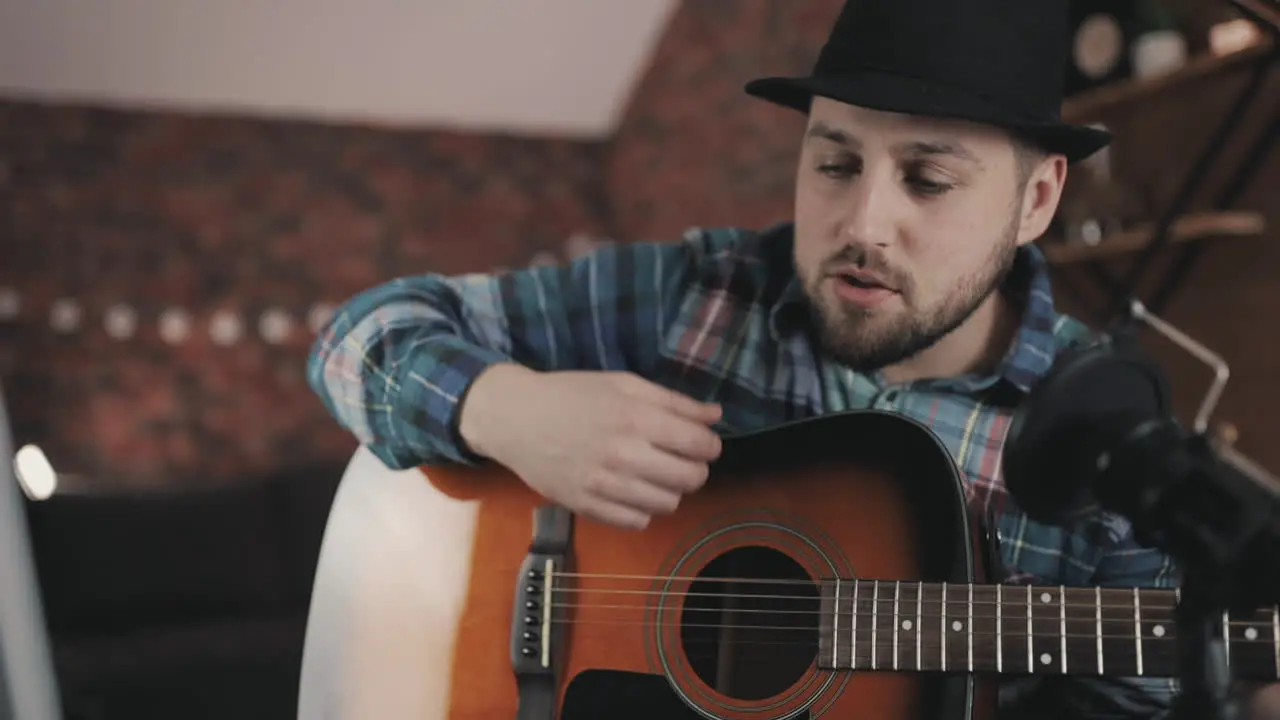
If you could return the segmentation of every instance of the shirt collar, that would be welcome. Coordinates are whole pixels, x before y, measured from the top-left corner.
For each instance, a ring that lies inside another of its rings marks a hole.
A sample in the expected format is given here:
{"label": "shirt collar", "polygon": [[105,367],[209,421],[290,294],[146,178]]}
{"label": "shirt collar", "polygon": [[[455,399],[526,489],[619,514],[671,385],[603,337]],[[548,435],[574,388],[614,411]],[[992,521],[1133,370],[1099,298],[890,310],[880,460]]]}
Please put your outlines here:
{"label": "shirt collar", "polygon": [[[1020,247],[1002,288],[1023,310],[1020,326],[1012,346],[994,373],[990,376],[965,378],[961,380],[969,389],[983,389],[1003,380],[1023,392],[1028,392],[1033,384],[1050,369],[1057,349],[1054,331],[1060,318],[1053,301],[1048,265],[1041,250],[1033,244]],[[774,340],[781,341],[792,334],[806,329],[810,320],[806,296],[799,278],[793,276],[769,311],[769,330]]]}

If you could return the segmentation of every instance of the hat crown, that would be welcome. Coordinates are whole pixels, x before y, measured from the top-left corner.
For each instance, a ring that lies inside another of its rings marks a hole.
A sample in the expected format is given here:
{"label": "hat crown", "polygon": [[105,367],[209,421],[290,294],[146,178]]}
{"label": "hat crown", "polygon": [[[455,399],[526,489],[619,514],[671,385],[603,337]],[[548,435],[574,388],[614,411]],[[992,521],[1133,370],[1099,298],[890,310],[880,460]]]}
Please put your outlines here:
{"label": "hat crown", "polygon": [[869,70],[894,74],[964,91],[1030,120],[1057,120],[1060,112],[1069,44],[1069,6],[1067,0],[848,0],[817,60],[813,75],[837,77],[850,72]]}

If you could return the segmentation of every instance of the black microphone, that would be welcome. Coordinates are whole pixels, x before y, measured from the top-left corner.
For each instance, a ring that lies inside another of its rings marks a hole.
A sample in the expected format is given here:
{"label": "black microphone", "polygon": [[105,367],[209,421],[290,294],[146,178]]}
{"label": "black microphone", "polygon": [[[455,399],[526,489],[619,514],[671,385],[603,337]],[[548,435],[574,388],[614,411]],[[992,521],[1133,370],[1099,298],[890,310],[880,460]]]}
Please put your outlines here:
{"label": "black microphone", "polygon": [[1034,521],[1065,526],[1099,511],[1111,511],[1131,521],[1139,543],[1168,552],[1183,571],[1194,572],[1215,595],[1211,602],[1247,610],[1280,602],[1280,489],[1231,449],[1218,447],[1202,433],[1187,432],[1173,417],[1168,383],[1158,367],[1137,349],[1136,341],[1126,336],[1107,336],[1096,343],[1062,354],[1015,412],[1002,457],[1004,480],[1013,499]]}

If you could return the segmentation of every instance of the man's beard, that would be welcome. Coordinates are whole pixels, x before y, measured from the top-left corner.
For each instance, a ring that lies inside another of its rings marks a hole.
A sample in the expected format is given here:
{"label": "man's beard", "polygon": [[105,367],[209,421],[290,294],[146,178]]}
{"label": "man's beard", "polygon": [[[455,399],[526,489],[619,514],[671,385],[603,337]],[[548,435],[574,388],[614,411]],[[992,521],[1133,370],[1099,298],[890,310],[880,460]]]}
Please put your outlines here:
{"label": "man's beard", "polygon": [[[819,284],[825,280],[826,272],[810,280],[808,291],[811,311],[815,316],[824,350],[838,361],[857,372],[870,372],[907,360],[930,347],[964,323],[1000,287],[1016,256],[1019,222],[1016,214],[986,262],[975,272],[964,278],[941,303],[934,307],[913,314],[910,308],[889,322],[877,322],[875,307],[866,309],[839,305],[831,308],[822,302]],[[888,274],[905,299],[909,297],[912,286],[910,279]],[[883,264],[876,264],[866,253],[852,252],[853,257],[861,256],[866,268],[887,272]],[[851,251],[847,250],[832,261],[848,261]]]}

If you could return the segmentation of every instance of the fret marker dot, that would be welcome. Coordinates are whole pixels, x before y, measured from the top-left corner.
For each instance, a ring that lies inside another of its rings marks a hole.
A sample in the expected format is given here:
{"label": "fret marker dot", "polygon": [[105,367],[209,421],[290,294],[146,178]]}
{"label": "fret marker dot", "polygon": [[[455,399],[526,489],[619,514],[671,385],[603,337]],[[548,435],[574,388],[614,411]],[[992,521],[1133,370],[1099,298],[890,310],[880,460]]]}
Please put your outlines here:
{"label": "fret marker dot", "polygon": [[1258,636],[1258,631],[1254,628],[1251,627],[1246,629],[1245,634],[1245,638],[1250,641],[1256,640]]}
{"label": "fret marker dot", "polygon": [[1153,629],[1153,634],[1157,637],[1163,637],[1165,633],[1165,628],[1161,625],[1156,625]]}
{"label": "fret marker dot", "polygon": [[912,622],[910,620],[907,620],[903,621],[902,626],[904,630],[910,630],[912,626]]}
{"label": "fret marker dot", "polygon": [[1040,595],[1041,602],[1047,604],[1051,602],[1051,594],[1045,592]]}
{"label": "fret marker dot", "polygon": [[1042,664],[1047,665],[1051,664],[1053,658],[1049,654],[1045,653],[1040,656],[1040,660]]}
{"label": "fret marker dot", "polygon": [[957,632],[963,630],[963,623],[959,621],[954,621],[952,627],[952,629]]}

